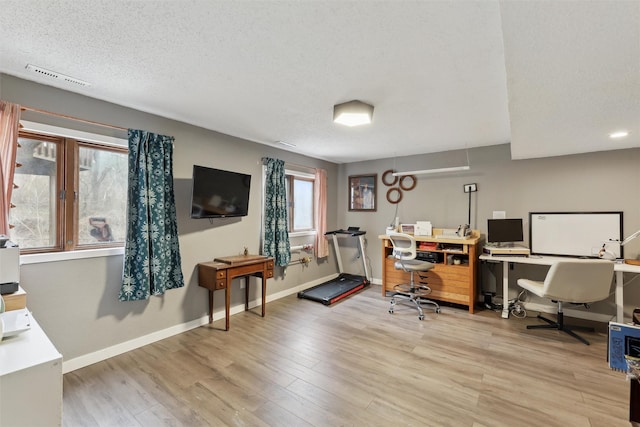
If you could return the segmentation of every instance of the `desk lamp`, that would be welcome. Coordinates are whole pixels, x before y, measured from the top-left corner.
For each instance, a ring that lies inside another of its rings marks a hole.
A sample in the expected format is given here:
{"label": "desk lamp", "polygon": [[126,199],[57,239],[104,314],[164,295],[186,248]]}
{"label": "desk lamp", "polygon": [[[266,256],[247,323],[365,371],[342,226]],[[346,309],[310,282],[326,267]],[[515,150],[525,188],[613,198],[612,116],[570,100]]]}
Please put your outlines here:
{"label": "desk lamp", "polygon": [[[606,248],[607,243],[604,243],[601,249],[598,254],[599,258],[607,259],[612,260],[617,259],[614,253],[610,251]],[[639,236],[640,236],[640,229],[634,233],[626,238],[622,241],[616,240],[611,240],[611,242],[618,242],[620,246],[624,246]]]}
{"label": "desk lamp", "polygon": [[620,243],[621,247],[625,245],[639,236],[640,236],[640,230],[639,230],[634,233],[626,238],[625,240]]}

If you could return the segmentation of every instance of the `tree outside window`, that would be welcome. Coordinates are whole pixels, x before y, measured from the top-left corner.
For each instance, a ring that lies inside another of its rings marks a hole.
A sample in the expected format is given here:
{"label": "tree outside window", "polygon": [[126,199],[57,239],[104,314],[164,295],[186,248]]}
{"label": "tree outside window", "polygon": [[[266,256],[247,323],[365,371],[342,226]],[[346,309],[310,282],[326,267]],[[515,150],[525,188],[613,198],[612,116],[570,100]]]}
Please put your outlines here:
{"label": "tree outside window", "polygon": [[20,132],[19,143],[10,214],[10,239],[20,246],[22,253],[70,250],[123,245],[126,231],[127,163],[127,148],[114,147],[81,141],[69,138],[26,132]]}

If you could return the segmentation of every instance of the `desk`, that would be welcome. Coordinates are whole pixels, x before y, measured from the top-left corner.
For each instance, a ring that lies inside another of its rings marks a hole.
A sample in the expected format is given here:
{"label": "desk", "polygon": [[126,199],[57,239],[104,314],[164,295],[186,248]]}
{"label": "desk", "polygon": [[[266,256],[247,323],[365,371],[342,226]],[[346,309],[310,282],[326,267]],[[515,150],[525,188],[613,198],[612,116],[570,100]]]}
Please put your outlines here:
{"label": "desk", "polygon": [[[504,300],[502,314],[502,318],[508,318],[509,314],[508,301],[509,277],[508,279],[509,263],[513,263],[549,266],[558,261],[574,260],[578,258],[565,257],[543,256],[532,255],[528,257],[512,256],[493,256],[484,254],[479,257],[482,260],[492,262],[503,262],[503,296]],[[624,323],[624,307],[623,296],[624,289],[623,273],[629,273],[640,274],[640,266],[633,265],[622,263],[615,263],[614,268],[616,288],[615,288],[616,322]],[[614,261],[600,260],[603,262],[612,262]]]}
{"label": "desk", "polygon": [[0,401],[0,426],[24,427],[43,426],[62,426],[63,386],[62,357],[35,319],[31,315],[30,324],[30,329],[16,335],[4,338],[0,343],[0,390],[2,395]]}
{"label": "desk", "polygon": [[257,255],[240,255],[227,257],[215,258],[213,262],[198,263],[198,282],[200,286],[208,289],[209,293],[209,323],[213,322],[213,301],[214,291],[220,289],[225,289],[225,330],[229,330],[230,291],[232,280],[239,277],[246,277],[245,296],[245,311],[248,311],[249,293],[249,276],[262,277],[262,309],[261,316],[265,317],[266,287],[266,283],[267,279],[273,277],[274,262],[273,258]]}
{"label": "desk", "polygon": [[[418,251],[422,253],[429,253],[436,258],[434,268],[422,275],[426,281],[419,280],[420,284],[424,284],[431,289],[430,298],[436,300],[467,306],[470,313],[474,313],[477,296],[477,271],[480,234],[479,230],[472,230],[470,238],[464,239],[443,237],[443,229],[432,229],[433,236],[414,236],[418,246]],[[393,248],[388,235],[379,235],[382,245],[382,293],[383,297],[389,292],[393,292],[396,285],[410,282],[410,273],[395,269],[395,260],[392,256]],[[431,248],[421,249],[423,243],[430,244]],[[454,258],[459,260],[459,264],[455,264]]]}

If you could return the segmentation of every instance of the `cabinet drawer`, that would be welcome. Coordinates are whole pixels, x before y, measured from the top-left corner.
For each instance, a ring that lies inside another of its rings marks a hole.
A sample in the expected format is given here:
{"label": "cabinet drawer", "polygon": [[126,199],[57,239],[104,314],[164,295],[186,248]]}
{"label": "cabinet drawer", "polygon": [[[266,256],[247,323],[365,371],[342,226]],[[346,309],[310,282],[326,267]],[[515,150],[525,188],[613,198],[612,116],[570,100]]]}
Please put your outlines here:
{"label": "cabinet drawer", "polygon": [[470,291],[470,287],[468,283],[460,282],[452,282],[448,281],[444,282],[436,280],[429,282],[425,284],[434,291],[438,291],[445,292],[452,294],[468,296]]}
{"label": "cabinet drawer", "polygon": [[436,300],[449,302],[451,303],[469,306],[473,306],[473,301],[470,300],[469,295],[465,294],[460,294],[454,293],[449,291],[449,287],[444,289],[432,289],[432,292],[426,297],[427,299],[431,298]]}
{"label": "cabinet drawer", "polygon": [[[427,280],[430,280],[432,278],[439,278],[443,280],[448,280],[469,281],[469,270],[467,267],[451,266],[446,266],[438,265],[433,269],[426,273]],[[424,273],[421,274],[424,276]]]}
{"label": "cabinet drawer", "polygon": [[226,269],[218,269],[213,266],[204,264],[200,264],[198,268],[198,284],[201,286],[211,290],[224,289],[226,285]]}

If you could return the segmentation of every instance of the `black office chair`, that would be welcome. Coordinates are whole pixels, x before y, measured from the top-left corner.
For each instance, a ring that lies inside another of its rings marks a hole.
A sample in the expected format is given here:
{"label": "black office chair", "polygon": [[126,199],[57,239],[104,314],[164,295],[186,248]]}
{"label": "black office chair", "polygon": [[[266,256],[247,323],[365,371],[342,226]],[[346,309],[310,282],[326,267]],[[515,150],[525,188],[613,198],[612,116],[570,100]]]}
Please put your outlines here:
{"label": "black office chair", "polygon": [[397,269],[410,273],[410,283],[406,284],[399,284],[393,287],[395,292],[392,297],[390,303],[389,313],[393,314],[396,303],[396,297],[408,302],[413,303],[419,312],[419,320],[424,320],[424,315],[421,304],[430,304],[435,306],[435,312],[440,314],[440,306],[435,302],[425,298],[432,290],[422,282],[416,285],[414,279],[414,272],[425,272],[431,270],[435,265],[433,263],[416,259],[416,242],[413,236],[407,234],[395,233],[388,236],[393,246],[393,251],[392,255],[396,260],[394,266]]}

